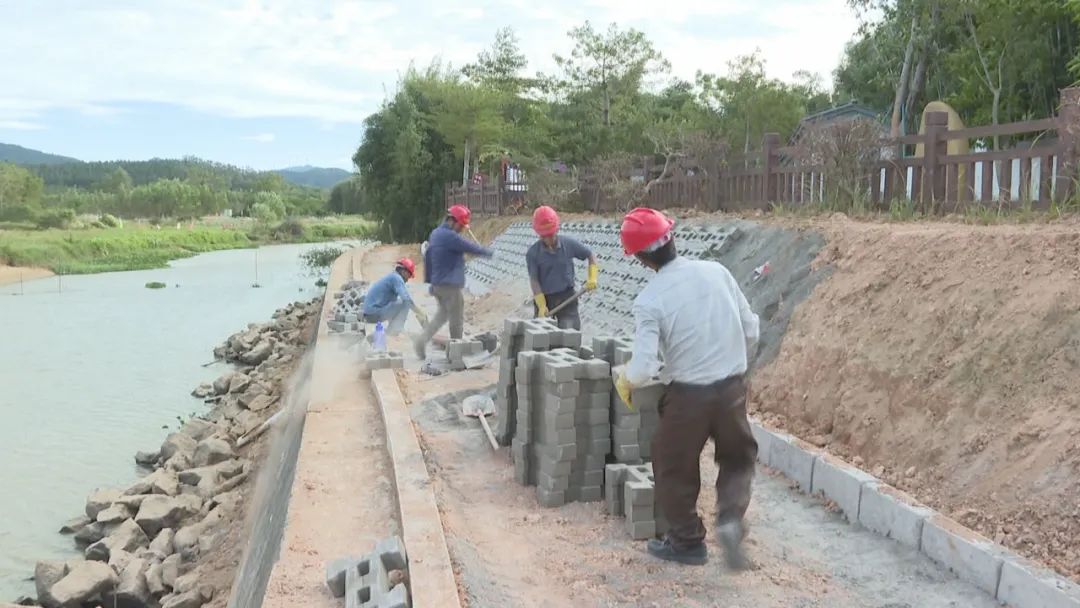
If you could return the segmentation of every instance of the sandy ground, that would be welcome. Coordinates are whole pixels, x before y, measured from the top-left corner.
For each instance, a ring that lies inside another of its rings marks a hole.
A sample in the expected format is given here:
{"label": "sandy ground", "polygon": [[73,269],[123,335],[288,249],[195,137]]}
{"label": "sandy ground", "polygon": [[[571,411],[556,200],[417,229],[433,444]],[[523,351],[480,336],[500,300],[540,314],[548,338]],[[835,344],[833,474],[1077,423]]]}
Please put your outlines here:
{"label": "sandy ground", "polygon": [[[858,532],[822,507],[790,490],[782,479],[759,474],[751,518],[756,527],[749,543],[760,570],[736,575],[724,571],[718,559],[705,568],[683,568],[659,563],[645,555],[643,543],[630,542],[619,520],[605,517],[600,504],[572,504],[552,511],[538,508],[533,490],[515,484],[506,448],[493,454],[476,420],[462,418],[455,403],[442,404],[429,400],[436,395],[493,385],[498,375],[494,368],[430,377],[418,373],[419,362],[406,349],[407,367],[398,377],[412,410],[436,493],[463,597],[470,606],[906,606],[992,606],[993,601],[944,573],[924,558],[870,533]],[[470,300],[466,333],[497,329],[521,300],[510,288]],[[410,248],[383,247],[370,252],[364,259],[365,276],[377,277]],[[410,284],[420,304],[434,311],[422,285]],[[701,505],[712,505],[715,496],[711,488],[704,489]],[[715,474],[715,466],[705,457],[706,478]]]}
{"label": "sandy ground", "polygon": [[879,225],[836,219],[810,222],[827,235],[829,243],[817,263],[833,265],[834,271],[796,311],[777,360],[757,374],[755,407],[768,421],[851,460],[987,536],[1080,580],[1080,423],[1080,239],[1080,223],[978,227],[938,223]]}
{"label": "sandy ground", "polygon": [[17,283],[21,280],[27,281],[54,275],[50,270],[39,268],[29,268],[0,265],[0,285],[4,285],[13,283]]}

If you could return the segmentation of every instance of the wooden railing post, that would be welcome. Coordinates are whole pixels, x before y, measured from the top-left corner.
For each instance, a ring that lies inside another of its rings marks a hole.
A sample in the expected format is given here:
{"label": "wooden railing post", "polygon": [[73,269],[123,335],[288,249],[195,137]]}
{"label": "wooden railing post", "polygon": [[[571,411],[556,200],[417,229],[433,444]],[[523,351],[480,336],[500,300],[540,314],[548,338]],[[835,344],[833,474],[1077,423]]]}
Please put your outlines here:
{"label": "wooden railing post", "polygon": [[1058,152],[1058,165],[1055,183],[1054,199],[1060,202],[1068,199],[1074,192],[1077,176],[1077,168],[1080,155],[1080,87],[1070,87],[1063,89],[1060,93],[1060,108],[1058,116],[1058,133],[1059,137]]}
{"label": "wooden railing post", "polygon": [[947,148],[948,114],[944,112],[927,112],[926,121],[923,176],[921,181],[922,199],[923,204],[934,204],[944,201],[945,192],[946,170],[939,159],[947,155]]}
{"label": "wooden railing post", "polygon": [[770,203],[776,202],[776,171],[778,167],[778,151],[781,141],[779,133],[766,133],[764,137],[762,154],[763,154],[762,170],[763,174],[761,198],[765,208],[767,209]]}

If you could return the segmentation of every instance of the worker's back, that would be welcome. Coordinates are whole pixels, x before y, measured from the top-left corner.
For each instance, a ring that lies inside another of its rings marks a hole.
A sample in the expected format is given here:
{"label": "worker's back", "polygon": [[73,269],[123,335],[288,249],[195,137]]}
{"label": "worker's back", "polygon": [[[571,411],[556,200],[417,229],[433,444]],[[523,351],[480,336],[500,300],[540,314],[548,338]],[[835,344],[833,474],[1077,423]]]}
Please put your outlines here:
{"label": "worker's back", "polygon": [[660,374],[664,383],[675,381],[688,384],[710,384],[747,371],[747,348],[758,340],[758,321],[732,274],[720,263],[677,258],[662,268],[637,297],[634,306],[635,319],[655,320],[659,334],[660,351],[664,364]]}

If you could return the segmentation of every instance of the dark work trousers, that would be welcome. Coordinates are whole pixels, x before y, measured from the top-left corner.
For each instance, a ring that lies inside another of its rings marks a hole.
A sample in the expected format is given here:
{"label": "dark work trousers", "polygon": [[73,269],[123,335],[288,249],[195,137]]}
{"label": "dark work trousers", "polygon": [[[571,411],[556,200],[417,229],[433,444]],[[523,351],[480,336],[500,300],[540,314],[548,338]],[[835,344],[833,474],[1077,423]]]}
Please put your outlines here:
{"label": "dark work trousers", "polygon": [[740,374],[707,386],[673,383],[667,386],[660,402],[660,423],[652,443],[652,453],[657,506],[669,523],[668,537],[675,548],[680,549],[696,546],[705,539],[706,530],[696,508],[701,485],[700,456],[709,438],[713,439],[719,472],[716,480],[718,523],[722,524],[742,519],[749,505],[757,448],[746,414],[747,386]]}
{"label": "dark work trousers", "polygon": [[[581,323],[578,306],[578,300],[574,300],[554,316],[560,329],[570,329],[581,330]],[[552,294],[544,294],[549,311],[570,299],[577,291],[573,289],[569,289],[564,291]],[[534,302],[534,315],[538,315],[539,311]]]}
{"label": "dark work trousers", "polygon": [[424,344],[430,341],[436,332],[445,324],[449,323],[450,339],[462,339],[463,335],[464,301],[463,287],[440,285],[431,287],[431,292],[437,303],[437,311],[435,315],[423,330],[420,338]]}

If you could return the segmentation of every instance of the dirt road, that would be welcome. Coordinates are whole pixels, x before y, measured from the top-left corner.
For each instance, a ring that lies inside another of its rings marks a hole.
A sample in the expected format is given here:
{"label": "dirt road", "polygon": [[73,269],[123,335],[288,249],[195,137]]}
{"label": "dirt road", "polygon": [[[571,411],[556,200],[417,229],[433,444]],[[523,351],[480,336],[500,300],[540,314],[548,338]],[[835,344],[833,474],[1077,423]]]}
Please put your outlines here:
{"label": "dirt road", "polygon": [[[643,544],[630,541],[620,521],[604,516],[600,504],[572,504],[552,510],[538,508],[533,490],[516,484],[506,449],[493,453],[476,421],[460,415],[458,402],[432,400],[449,392],[492,385],[496,378],[491,369],[432,378],[407,370],[398,376],[421,438],[463,596],[471,606],[766,606],[925,607],[968,606],[977,608],[997,605],[987,596],[947,574],[924,557],[869,532],[858,531],[820,505],[790,490],[784,480],[759,471],[750,517],[754,529],[748,543],[759,570],[741,574],[726,573],[717,558],[701,569],[665,565],[645,555]],[[497,328],[516,303],[508,297],[502,307],[487,299],[470,302],[472,331]],[[364,260],[365,276],[379,276],[406,250],[399,248],[378,248]],[[705,517],[710,517],[714,490],[705,488],[701,500]],[[422,304],[431,308],[422,285],[412,284],[413,292]],[[715,466],[706,457],[702,465],[706,480],[715,473]],[[413,358],[408,367],[418,368]]]}

